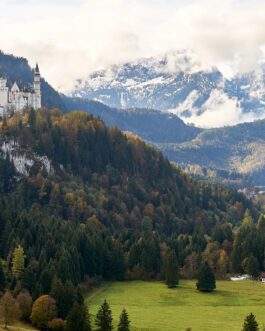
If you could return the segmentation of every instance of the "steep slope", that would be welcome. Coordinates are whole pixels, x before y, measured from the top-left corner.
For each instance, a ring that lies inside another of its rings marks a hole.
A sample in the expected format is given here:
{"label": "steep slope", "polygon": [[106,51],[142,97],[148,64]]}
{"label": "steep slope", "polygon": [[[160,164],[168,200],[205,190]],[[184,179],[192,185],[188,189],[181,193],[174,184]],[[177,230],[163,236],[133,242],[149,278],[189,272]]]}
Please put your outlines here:
{"label": "steep slope", "polygon": [[[23,86],[27,86],[32,84],[33,78],[33,71],[30,67],[27,60],[24,58],[11,55],[0,52],[0,76],[4,76],[7,77],[8,85],[11,85],[15,80]],[[66,108],[60,97],[59,93],[56,91],[42,78],[41,86],[42,98],[42,105],[48,108],[57,107],[63,110],[67,109]]]}
{"label": "steep slope", "polygon": [[24,247],[26,258],[25,269],[19,279],[14,277],[12,284],[20,283],[32,293],[34,297],[50,292],[52,281],[56,275],[64,282],[70,280],[76,285],[87,277],[102,276],[106,279],[141,278],[157,277],[161,275],[166,250],[176,247],[180,265],[185,266],[187,257],[193,252],[201,255],[216,228],[220,227],[223,240],[232,240],[231,227],[239,224],[247,207],[256,216],[256,207],[242,195],[223,187],[194,181],[174,167],[156,150],[135,137],[127,137],[115,128],[107,128],[103,122],[85,113],[76,112],[65,115],[56,110],[50,111],[26,112],[22,115],[16,114],[6,122],[1,123],[0,136],[1,149],[0,162],[0,254],[6,261],[7,268],[14,250],[19,244]]}
{"label": "steep slope", "polygon": [[181,144],[160,144],[159,146],[170,159],[182,164],[198,164],[204,167],[211,167],[233,171],[246,175],[251,176],[256,184],[263,185],[265,181],[265,160],[264,156],[265,146],[265,138],[264,134],[265,126],[265,119],[251,123],[240,124],[236,126],[217,129],[206,130],[202,132],[193,140],[189,142]]}

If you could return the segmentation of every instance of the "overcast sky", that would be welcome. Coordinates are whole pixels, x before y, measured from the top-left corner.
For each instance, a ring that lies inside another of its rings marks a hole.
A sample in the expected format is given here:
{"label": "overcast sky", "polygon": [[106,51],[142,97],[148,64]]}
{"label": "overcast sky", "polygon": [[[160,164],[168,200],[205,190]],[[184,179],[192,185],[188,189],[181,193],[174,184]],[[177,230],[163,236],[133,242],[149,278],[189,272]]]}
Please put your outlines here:
{"label": "overcast sky", "polygon": [[265,43],[265,1],[250,0],[73,0],[0,0],[0,46],[3,51],[28,58],[32,66],[38,60],[43,75],[53,86],[62,91],[70,89],[76,79],[86,77],[91,71],[110,64],[122,62],[144,56],[151,56],[170,50],[188,48],[193,48],[200,56],[202,62],[204,66],[215,65],[222,69],[226,74],[251,69],[262,59],[262,47]]}

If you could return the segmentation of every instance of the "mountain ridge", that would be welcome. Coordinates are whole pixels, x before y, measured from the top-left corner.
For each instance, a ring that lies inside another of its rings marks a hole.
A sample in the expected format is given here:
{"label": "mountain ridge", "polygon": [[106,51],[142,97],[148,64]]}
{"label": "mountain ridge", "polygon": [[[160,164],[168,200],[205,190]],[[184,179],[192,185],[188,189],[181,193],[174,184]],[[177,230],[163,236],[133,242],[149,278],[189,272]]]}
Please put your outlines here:
{"label": "mountain ridge", "polygon": [[[152,58],[142,59],[118,65],[114,65],[102,70],[93,72],[86,80],[79,80],[69,96],[86,98],[102,102],[114,108],[149,108],[173,112],[186,122],[192,122],[197,125],[211,127],[235,124],[265,117],[265,72],[262,64],[256,71],[235,75],[232,79],[227,78],[215,67],[205,69],[194,56],[192,52],[185,51],[181,52],[173,52]],[[226,114],[222,119],[222,113]]]}

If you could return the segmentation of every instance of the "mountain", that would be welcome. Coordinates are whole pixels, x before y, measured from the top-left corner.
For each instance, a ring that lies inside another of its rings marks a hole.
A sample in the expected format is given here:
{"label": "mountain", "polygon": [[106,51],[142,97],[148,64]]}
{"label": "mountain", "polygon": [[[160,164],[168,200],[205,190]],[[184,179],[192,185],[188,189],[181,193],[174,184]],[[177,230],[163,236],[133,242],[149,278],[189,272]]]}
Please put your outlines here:
{"label": "mountain", "polygon": [[61,96],[68,109],[86,111],[96,116],[98,116],[109,126],[116,126],[122,130],[127,131],[149,142],[153,142],[157,143],[164,142],[169,142],[174,143],[188,141],[196,137],[198,133],[202,131],[202,130],[193,126],[187,125],[178,117],[174,114],[164,113],[160,111],[149,109],[118,109],[109,107],[99,102],[78,98],[72,98]]}
{"label": "mountain", "polygon": [[[193,122],[198,125],[206,127],[213,127],[253,120],[264,117],[265,93],[265,72],[262,65],[258,70],[244,74],[239,74],[229,80],[216,68],[210,68],[204,69],[200,62],[194,53],[189,51],[181,52],[171,52],[162,56],[139,60],[119,65],[114,65],[104,70],[94,72],[85,80],[79,80],[70,95],[74,97],[78,97],[96,100],[115,108],[145,108],[156,109],[164,111],[169,110],[182,118],[186,122]],[[225,110],[225,116],[220,116]]]}
{"label": "mountain", "polygon": [[196,164],[207,168],[211,167],[239,173],[250,177],[258,185],[264,185],[265,179],[265,157],[264,159],[265,143],[264,133],[265,127],[265,120],[261,120],[253,122],[241,124],[231,127],[227,127],[216,129],[203,130],[196,138],[191,141],[180,144],[158,144],[158,147],[172,160],[180,164],[186,165],[191,164]]}
{"label": "mountain", "polygon": [[[3,76],[7,77],[9,87],[13,82],[17,81],[19,83],[23,86],[27,86],[33,83],[33,69],[29,66],[28,62],[25,58],[21,57],[16,57],[12,55],[6,54],[0,51],[0,76]],[[63,110],[67,110],[58,92],[51,87],[45,80],[43,77],[41,81],[42,102],[43,106],[48,108],[57,107]]]}

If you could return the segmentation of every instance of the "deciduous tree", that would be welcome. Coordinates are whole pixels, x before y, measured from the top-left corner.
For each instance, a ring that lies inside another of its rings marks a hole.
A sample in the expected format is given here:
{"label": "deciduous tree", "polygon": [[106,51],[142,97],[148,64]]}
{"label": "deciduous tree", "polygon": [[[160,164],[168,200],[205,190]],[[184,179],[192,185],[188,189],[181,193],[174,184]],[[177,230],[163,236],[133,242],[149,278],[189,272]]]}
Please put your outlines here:
{"label": "deciduous tree", "polygon": [[57,317],[57,309],[55,300],[51,297],[47,295],[44,295],[40,297],[34,302],[32,310],[31,319],[33,325],[38,327],[43,330],[47,329],[48,323],[48,322],[52,320]]}
{"label": "deciduous tree", "polygon": [[24,250],[22,246],[20,244],[15,250],[13,254],[12,267],[12,271],[15,276],[18,277],[21,275],[24,270],[25,258],[24,254]]}
{"label": "deciduous tree", "polygon": [[31,296],[27,290],[24,290],[20,292],[16,299],[19,305],[21,312],[21,318],[24,320],[29,321],[32,309],[33,302]]}
{"label": "deciduous tree", "polygon": [[4,323],[4,326],[6,330],[8,326],[8,325],[14,321],[19,319],[21,315],[20,308],[19,310],[19,305],[10,292],[6,292],[2,297],[0,300],[0,316]]}

